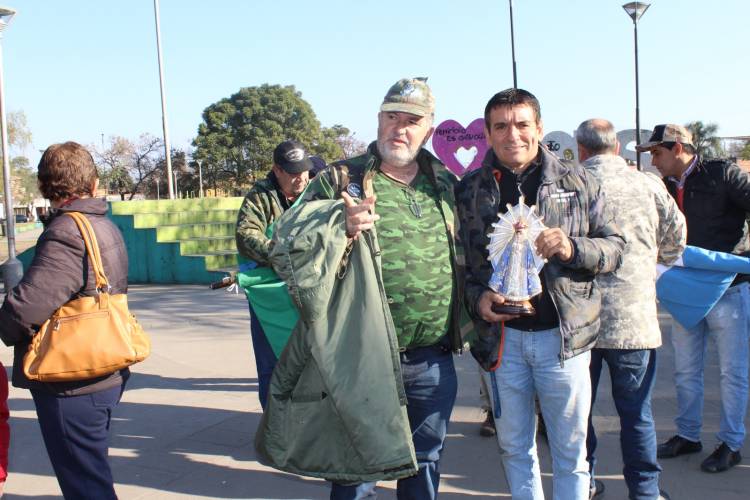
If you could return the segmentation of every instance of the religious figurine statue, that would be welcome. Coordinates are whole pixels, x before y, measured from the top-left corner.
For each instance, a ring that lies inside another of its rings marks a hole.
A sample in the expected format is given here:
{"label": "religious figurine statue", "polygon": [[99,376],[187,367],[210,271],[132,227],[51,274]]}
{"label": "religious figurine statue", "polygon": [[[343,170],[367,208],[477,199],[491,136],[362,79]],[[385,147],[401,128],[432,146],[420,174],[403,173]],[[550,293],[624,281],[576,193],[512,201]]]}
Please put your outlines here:
{"label": "religious figurine statue", "polygon": [[509,203],[507,212],[499,215],[498,221],[492,224],[493,229],[487,248],[489,252],[489,258],[494,270],[488,285],[491,289],[505,297],[505,303],[501,305],[493,305],[492,310],[500,314],[535,315],[535,311],[529,300],[543,291],[539,274],[546,261],[536,252],[535,240],[546,227],[541,218],[536,212],[536,206],[526,206],[522,195],[517,205],[511,207]]}

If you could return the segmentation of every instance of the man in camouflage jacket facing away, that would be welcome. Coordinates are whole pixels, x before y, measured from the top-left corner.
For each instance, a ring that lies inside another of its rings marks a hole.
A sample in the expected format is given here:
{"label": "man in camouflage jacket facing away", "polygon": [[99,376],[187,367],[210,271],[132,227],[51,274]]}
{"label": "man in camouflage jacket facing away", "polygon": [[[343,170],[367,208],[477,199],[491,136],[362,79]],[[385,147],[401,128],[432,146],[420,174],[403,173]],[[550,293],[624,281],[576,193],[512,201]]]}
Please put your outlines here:
{"label": "man in camouflage jacket facing away", "polygon": [[[418,466],[418,475],[397,481],[398,499],[436,499],[439,482],[439,461],[457,391],[457,380],[451,352],[460,348],[459,322],[461,315],[459,267],[455,246],[454,189],[457,178],[423,147],[433,132],[434,98],[424,78],[401,79],[388,90],[378,114],[378,140],[370,145],[365,154],[333,165],[316,176],[304,196],[305,200],[343,198],[345,203],[347,235],[354,240],[365,230],[376,236],[380,252],[383,285],[398,340],[404,388],[408,402],[407,409]],[[364,483],[357,485],[332,484],[331,499],[349,499],[372,498],[375,494],[375,483]]]}
{"label": "man in camouflage jacket facing away", "polygon": [[[582,500],[589,496],[589,477],[585,443],[591,396],[589,372],[590,351],[596,340],[600,324],[601,296],[593,280],[597,274],[614,271],[619,264],[624,242],[612,220],[597,181],[579,166],[559,159],[539,145],[543,132],[539,102],[531,93],[520,89],[508,89],[492,96],[485,109],[485,132],[490,148],[481,168],[466,175],[460,183],[456,195],[467,261],[465,293],[466,305],[478,335],[473,341],[472,352],[485,369],[491,370],[501,413],[496,416],[499,442],[507,479],[514,499],[543,499],[543,494],[535,440],[535,418],[534,395],[538,394],[552,453],[554,498]],[[541,272],[543,292],[531,300],[536,312],[535,316],[519,317],[492,312],[493,304],[503,305],[505,298],[487,287],[493,270],[489,261],[487,247],[491,225],[508,204],[517,204],[522,191],[528,205],[536,204],[547,228],[535,241],[538,253],[548,260]]]}
{"label": "man in camouflage jacket facing away", "polygon": [[[655,284],[657,263],[668,265],[680,257],[685,247],[687,230],[685,219],[659,177],[632,169],[619,154],[619,145],[613,125],[605,119],[589,119],[580,124],[576,132],[580,162],[601,184],[618,226],[628,242],[623,254],[621,267],[615,272],[597,276],[596,281],[602,292],[601,327],[596,345],[591,354],[592,408],[594,403],[603,363],[607,363],[612,383],[612,395],[621,423],[620,440],[624,467],[623,472],[631,500],[651,500],[659,498],[659,474],[661,470],[656,457],[656,435],[651,406],[651,396],[656,374],[656,350],[662,343],[657,313]],[[590,415],[587,441],[588,459],[592,476],[592,492],[599,495],[603,490],[603,483],[593,480],[597,439]]]}
{"label": "man in camouflage jacket facing away", "polygon": [[[241,257],[253,261],[259,266],[269,266],[268,258],[272,243],[267,233],[269,228],[296,200],[309,184],[309,172],[313,164],[300,143],[295,141],[284,141],[275,148],[273,155],[273,167],[265,179],[257,181],[245,197],[239,211],[236,230],[236,244]],[[253,310],[250,305],[251,333],[258,377],[260,404],[265,408],[271,375],[277,359]]]}

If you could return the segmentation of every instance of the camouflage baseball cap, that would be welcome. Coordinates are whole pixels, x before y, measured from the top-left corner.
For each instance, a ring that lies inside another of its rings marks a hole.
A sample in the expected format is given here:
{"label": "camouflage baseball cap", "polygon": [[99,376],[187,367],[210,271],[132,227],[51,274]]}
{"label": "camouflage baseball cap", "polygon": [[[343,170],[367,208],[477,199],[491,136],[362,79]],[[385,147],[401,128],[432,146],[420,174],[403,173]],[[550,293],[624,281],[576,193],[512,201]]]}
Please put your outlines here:
{"label": "camouflage baseball cap", "polygon": [[427,77],[404,78],[397,82],[390,88],[385,96],[382,104],[380,110],[384,112],[401,112],[410,113],[419,116],[428,116],[434,114],[434,98],[430,88],[426,83]]}
{"label": "camouflage baseball cap", "polygon": [[663,143],[677,142],[684,144],[692,145],[692,135],[684,126],[673,124],[662,124],[654,127],[652,134],[648,142],[636,145],[636,150],[642,152],[647,151]]}

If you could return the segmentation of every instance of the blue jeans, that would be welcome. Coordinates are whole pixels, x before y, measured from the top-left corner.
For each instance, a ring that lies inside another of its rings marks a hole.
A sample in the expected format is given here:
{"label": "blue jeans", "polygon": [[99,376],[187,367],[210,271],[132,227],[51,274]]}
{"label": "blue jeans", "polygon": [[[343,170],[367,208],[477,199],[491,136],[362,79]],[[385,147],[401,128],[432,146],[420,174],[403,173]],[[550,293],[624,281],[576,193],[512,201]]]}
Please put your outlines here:
{"label": "blue jeans", "polygon": [[[407,397],[407,410],[418,466],[417,475],[402,479],[397,482],[397,498],[405,500],[423,500],[436,498],[440,479],[439,464],[448,425],[457,394],[457,378],[451,351],[437,346],[430,346],[401,352],[401,366],[405,392]],[[330,496],[331,500],[357,500],[376,497],[375,487],[376,483],[370,482],[357,485],[342,485],[333,483]]]}
{"label": "blue jeans", "polygon": [[704,363],[708,338],[716,342],[720,372],[721,418],[717,438],[735,451],[741,450],[745,436],[744,418],[746,413],[748,398],[748,318],[750,310],[750,290],[747,282],[729,288],[722,298],[699,324],[687,330],[674,320],[672,331],[672,341],[675,353],[675,381],[677,392],[678,412],[675,420],[678,436],[694,441],[699,441],[702,423],[704,380]]}
{"label": "blue jeans", "polygon": [[[620,442],[624,466],[623,473],[631,500],[653,500],[659,497],[659,476],[661,469],[657,461],[656,450],[656,434],[651,405],[651,394],[655,383],[656,363],[656,349],[635,350],[613,349],[597,349],[591,351],[590,371],[592,388],[592,409],[596,398],[596,394],[604,361],[607,362],[612,383],[612,393],[616,409],[620,418]],[[597,440],[591,416],[589,417],[587,444],[588,459],[593,482],[594,471],[596,460],[594,455],[597,445]]]}
{"label": "blue jeans", "polygon": [[258,394],[261,405],[264,410],[266,409],[270,381],[277,359],[257,317],[251,305],[249,305],[251,328],[251,337],[255,360],[258,379]]}
{"label": "blue jeans", "polygon": [[586,443],[587,423],[591,402],[591,383],[589,373],[590,352],[587,352],[561,362],[560,357],[562,339],[558,328],[526,333],[505,326],[503,355],[500,366],[492,374],[495,379],[493,386],[502,412],[496,418],[497,435],[506,477],[514,500],[540,500],[544,498],[535,438],[536,430],[535,393],[539,398],[542,414],[545,420],[553,464],[553,498],[561,500],[588,499],[590,478],[586,458]]}

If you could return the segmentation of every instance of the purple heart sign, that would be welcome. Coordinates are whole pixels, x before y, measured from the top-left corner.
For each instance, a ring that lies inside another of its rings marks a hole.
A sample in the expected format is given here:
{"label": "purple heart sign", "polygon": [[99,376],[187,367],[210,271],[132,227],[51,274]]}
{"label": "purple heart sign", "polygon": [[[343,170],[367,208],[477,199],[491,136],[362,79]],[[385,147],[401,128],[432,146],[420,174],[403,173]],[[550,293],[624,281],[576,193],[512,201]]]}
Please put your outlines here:
{"label": "purple heart sign", "polygon": [[469,124],[466,128],[454,120],[445,120],[437,126],[432,137],[432,148],[439,159],[445,164],[447,168],[458,176],[480,167],[488,148],[484,132],[484,120],[480,117]]}

